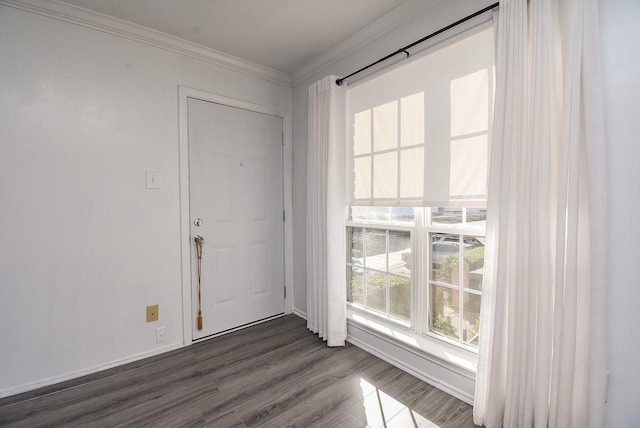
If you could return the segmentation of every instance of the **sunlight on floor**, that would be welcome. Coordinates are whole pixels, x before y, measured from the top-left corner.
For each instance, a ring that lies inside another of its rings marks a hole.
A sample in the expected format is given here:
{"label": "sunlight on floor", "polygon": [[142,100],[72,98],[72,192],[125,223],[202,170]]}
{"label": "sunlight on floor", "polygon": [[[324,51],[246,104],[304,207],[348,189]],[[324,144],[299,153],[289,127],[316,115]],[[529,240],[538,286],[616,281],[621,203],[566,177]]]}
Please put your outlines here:
{"label": "sunlight on floor", "polygon": [[383,391],[361,378],[360,383],[363,397],[362,408],[364,415],[365,421],[369,427],[402,428],[440,428],[440,427],[404,405]]}

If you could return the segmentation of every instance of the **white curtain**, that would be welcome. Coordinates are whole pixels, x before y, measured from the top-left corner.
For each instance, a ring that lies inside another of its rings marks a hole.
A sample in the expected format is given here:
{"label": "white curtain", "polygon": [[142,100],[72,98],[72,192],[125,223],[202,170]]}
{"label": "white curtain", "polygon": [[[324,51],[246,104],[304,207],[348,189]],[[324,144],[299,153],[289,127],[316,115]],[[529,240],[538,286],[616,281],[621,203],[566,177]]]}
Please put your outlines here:
{"label": "white curtain", "polygon": [[502,0],[497,24],[496,103],[489,178],[486,271],[481,312],[481,327],[474,413],[474,422],[490,427],[577,427],[602,426],[605,394],[606,320],[606,182],[597,0]]}
{"label": "white curtain", "polygon": [[308,123],[307,186],[307,290],[308,328],[326,341],[328,346],[344,346],[346,338],[346,285],[345,264],[346,260],[344,216],[345,204],[345,97],[344,88],[336,85],[337,76],[329,76],[309,86]]}

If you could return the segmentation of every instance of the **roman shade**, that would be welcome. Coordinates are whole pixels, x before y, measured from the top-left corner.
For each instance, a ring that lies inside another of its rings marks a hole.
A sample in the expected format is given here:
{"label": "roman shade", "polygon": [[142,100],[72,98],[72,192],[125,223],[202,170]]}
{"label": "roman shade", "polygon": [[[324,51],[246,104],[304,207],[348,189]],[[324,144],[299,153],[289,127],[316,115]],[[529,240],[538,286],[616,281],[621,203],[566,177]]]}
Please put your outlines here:
{"label": "roman shade", "polygon": [[349,192],[351,205],[467,207],[486,206],[488,158],[493,106],[494,66],[494,42],[493,28],[485,26],[467,31],[451,41],[439,44],[438,48],[424,53],[392,70],[349,88],[347,92],[347,141],[353,142],[349,150],[350,169]]}

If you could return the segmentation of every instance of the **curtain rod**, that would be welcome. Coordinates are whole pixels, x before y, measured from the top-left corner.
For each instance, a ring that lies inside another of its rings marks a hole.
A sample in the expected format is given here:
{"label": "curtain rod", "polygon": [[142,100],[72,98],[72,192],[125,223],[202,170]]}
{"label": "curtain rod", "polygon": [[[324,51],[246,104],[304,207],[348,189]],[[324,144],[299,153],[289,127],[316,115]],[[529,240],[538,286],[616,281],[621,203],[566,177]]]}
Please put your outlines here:
{"label": "curtain rod", "polygon": [[336,80],[336,85],[341,86],[345,80],[370,68],[392,57],[401,53],[407,54],[407,59],[410,55],[407,50],[429,39],[446,31],[475,17],[493,9],[499,6],[499,2],[495,3],[461,19],[422,38],[408,45],[403,47],[392,53],[387,55],[372,63],[346,76]]}

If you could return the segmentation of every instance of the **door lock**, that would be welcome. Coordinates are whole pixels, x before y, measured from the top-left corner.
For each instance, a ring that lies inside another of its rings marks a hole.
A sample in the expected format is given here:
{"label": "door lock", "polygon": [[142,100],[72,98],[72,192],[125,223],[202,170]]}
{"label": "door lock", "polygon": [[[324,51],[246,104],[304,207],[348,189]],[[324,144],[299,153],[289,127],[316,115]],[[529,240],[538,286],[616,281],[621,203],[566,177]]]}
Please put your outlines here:
{"label": "door lock", "polygon": [[203,223],[202,219],[198,218],[194,220],[194,225],[198,227],[201,227]]}

